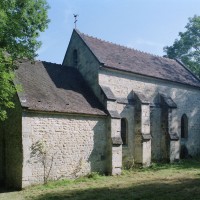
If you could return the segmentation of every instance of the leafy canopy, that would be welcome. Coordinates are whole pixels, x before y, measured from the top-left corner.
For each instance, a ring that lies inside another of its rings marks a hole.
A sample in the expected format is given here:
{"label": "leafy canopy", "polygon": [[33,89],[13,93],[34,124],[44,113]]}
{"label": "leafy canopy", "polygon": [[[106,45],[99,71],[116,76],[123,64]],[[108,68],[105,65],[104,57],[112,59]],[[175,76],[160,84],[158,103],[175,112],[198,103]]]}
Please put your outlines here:
{"label": "leafy canopy", "polygon": [[47,27],[49,21],[48,18],[47,11],[49,7],[46,0],[2,0],[0,3],[0,120],[4,120],[7,116],[6,111],[7,108],[13,108],[14,104],[12,100],[13,95],[15,94],[16,90],[12,82],[14,75],[14,70],[16,67],[16,61],[23,58],[32,59],[36,56],[36,52],[41,45],[41,42],[37,41],[40,32],[43,32]]}
{"label": "leafy canopy", "polygon": [[184,32],[180,32],[179,35],[179,39],[176,39],[173,45],[171,46],[164,47],[164,51],[167,55],[167,57],[175,59],[175,58],[180,60],[192,71],[199,77],[200,77],[200,16],[195,15],[193,18],[189,18],[189,21],[186,26],[185,25],[186,31]]}

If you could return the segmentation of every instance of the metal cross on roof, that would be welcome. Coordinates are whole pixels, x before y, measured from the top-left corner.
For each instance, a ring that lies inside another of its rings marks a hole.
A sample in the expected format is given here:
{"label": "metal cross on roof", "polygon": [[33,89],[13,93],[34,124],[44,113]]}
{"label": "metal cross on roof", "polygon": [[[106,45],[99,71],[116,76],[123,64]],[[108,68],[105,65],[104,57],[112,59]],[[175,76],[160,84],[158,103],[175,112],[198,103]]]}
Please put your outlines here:
{"label": "metal cross on roof", "polygon": [[75,30],[76,28],[76,24],[78,20],[77,21],[77,17],[80,15],[76,14],[73,14],[75,19],[74,23],[75,25]]}

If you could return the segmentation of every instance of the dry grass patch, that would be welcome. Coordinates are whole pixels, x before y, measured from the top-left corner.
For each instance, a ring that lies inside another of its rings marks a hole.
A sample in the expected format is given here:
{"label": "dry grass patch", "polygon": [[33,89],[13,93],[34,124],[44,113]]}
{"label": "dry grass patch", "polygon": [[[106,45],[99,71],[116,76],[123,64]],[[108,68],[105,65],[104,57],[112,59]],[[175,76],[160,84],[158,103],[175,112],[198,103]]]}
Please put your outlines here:
{"label": "dry grass patch", "polygon": [[43,185],[31,187],[19,192],[11,193],[4,193],[0,194],[0,199],[12,199],[43,200],[63,200],[67,199],[72,200],[88,200],[92,199],[99,200],[119,200],[150,199],[167,200],[200,199],[200,159],[183,160],[181,163],[171,164],[153,164],[152,167],[145,169],[134,169],[127,171],[123,171],[123,175],[112,177],[100,176],[97,174],[93,174],[88,178],[80,178],[76,180],[67,180],[51,182],[46,185]]}

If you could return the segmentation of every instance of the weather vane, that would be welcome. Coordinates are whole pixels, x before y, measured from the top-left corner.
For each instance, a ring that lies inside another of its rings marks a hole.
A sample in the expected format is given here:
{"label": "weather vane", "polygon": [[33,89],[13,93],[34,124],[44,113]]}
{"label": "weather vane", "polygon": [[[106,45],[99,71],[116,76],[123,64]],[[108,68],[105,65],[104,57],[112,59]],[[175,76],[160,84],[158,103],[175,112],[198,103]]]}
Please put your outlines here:
{"label": "weather vane", "polygon": [[75,19],[74,24],[75,24],[75,28],[76,30],[77,20],[78,22],[77,17],[80,15],[77,14],[73,14]]}

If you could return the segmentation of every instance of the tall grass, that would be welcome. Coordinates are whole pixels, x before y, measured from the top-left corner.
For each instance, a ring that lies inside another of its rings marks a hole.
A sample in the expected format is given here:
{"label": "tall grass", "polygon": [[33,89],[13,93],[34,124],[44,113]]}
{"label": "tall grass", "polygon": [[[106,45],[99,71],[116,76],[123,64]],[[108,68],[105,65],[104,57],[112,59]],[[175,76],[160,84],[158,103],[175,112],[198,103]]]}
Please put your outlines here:
{"label": "tall grass", "polygon": [[49,182],[49,184],[30,187],[20,192],[12,193],[4,193],[4,195],[0,194],[0,199],[4,200],[9,199],[22,200],[20,199],[35,200],[86,200],[117,200],[152,199],[165,200],[200,199],[200,158],[184,160],[180,162],[172,164],[154,163],[148,168],[132,168],[129,170],[123,170],[122,176],[104,176],[97,173],[93,173],[83,177],[73,180],[64,180]]}

